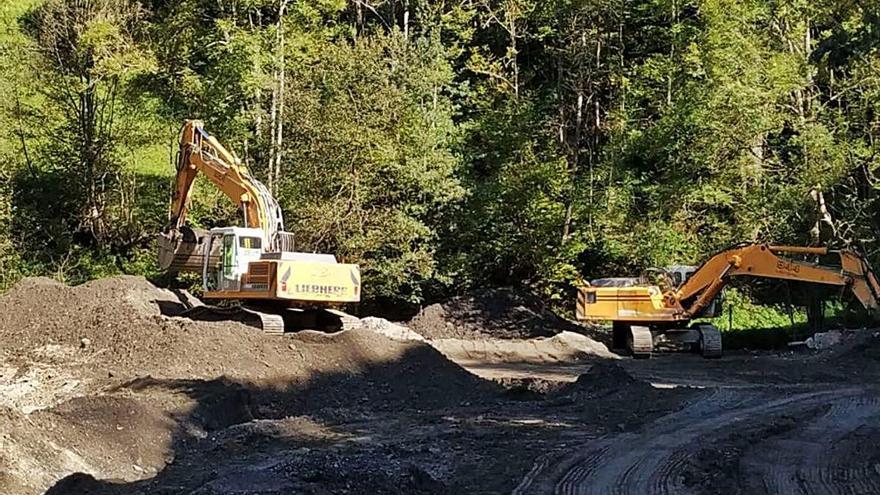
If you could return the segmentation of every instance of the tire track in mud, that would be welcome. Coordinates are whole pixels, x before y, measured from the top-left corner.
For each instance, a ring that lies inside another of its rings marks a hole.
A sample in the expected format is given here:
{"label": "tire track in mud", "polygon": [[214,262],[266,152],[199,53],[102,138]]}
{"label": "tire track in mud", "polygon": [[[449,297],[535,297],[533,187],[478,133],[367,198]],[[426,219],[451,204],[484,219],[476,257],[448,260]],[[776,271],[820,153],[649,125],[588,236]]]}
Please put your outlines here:
{"label": "tire track in mud", "polygon": [[[841,464],[839,457],[829,454],[833,447],[853,431],[866,424],[876,424],[880,414],[880,398],[861,396],[832,404],[828,411],[803,427],[760,443],[748,451],[749,455],[742,460],[743,476],[746,480],[761,480],[761,485],[748,487],[752,490],[758,490],[776,493],[796,493],[815,494],[838,493],[846,486],[845,493],[880,493],[880,475],[873,466],[856,467]],[[779,453],[785,453],[787,463],[778,462]]]}
{"label": "tire track in mud", "polygon": [[795,418],[794,426],[782,434],[761,436],[756,441],[746,438],[735,474],[747,487],[744,493],[880,493],[880,466],[860,467],[841,463],[832,453],[835,444],[855,430],[880,418],[880,401],[876,394],[859,387],[798,391],[773,387],[745,389],[735,388],[716,388],[681,410],[653,421],[640,430],[602,438],[552,458],[542,458],[515,489],[514,494],[550,493],[570,495],[581,494],[652,494],[693,493],[701,487],[684,485],[686,471],[693,468],[693,459],[703,449],[723,441],[736,432],[761,430],[778,417]]}

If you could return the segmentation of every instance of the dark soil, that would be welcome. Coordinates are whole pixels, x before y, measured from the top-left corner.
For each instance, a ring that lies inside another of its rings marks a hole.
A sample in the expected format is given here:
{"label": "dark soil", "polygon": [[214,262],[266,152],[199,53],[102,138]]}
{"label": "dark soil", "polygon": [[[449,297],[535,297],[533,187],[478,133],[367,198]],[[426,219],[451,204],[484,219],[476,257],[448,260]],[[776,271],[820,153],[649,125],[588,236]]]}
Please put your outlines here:
{"label": "dark soil", "polygon": [[[394,341],[363,328],[329,334],[310,332],[271,337],[242,324],[196,321],[163,315],[159,306],[178,304],[176,296],[137,277],[115,277],[71,288],[47,279],[27,279],[0,298],[0,366],[10,367],[18,378],[39,367],[43,373],[21,387],[57,387],[27,403],[36,411],[28,413],[0,406],[0,493],[117,493],[482,493],[510,491],[535,458],[564,444],[559,438],[593,436],[623,427],[621,417],[635,415],[644,421],[679,406],[689,391],[675,391],[647,401],[604,400],[601,394],[560,393],[563,385],[545,380],[498,383],[476,377],[424,343]],[[494,294],[483,318],[494,326],[483,330],[470,327],[480,335],[550,335],[571,325],[550,313],[510,307],[510,299]],[[519,333],[516,321],[528,327]]]}
{"label": "dark soil", "polygon": [[[731,353],[719,361],[661,353],[653,360],[597,360],[571,364],[580,376],[568,384],[551,379],[566,363],[552,363],[552,373],[492,381],[476,377],[425,343],[393,341],[366,328],[330,334],[307,332],[272,337],[238,323],[200,322],[160,314],[159,303],[175,304],[175,296],[135,277],[118,277],[71,288],[43,279],[27,280],[0,299],[0,493],[107,494],[260,494],[509,493],[530,473],[554,467],[554,459],[576,459],[601,441],[614,448],[606,455],[624,465],[634,438],[640,438],[644,456],[663,455],[664,449],[652,447],[655,431],[674,439],[689,427],[695,440],[680,447],[692,460],[675,464],[683,472],[673,478],[695,492],[754,491],[755,485],[742,478],[741,461],[749,458],[750,445],[763,438],[784,440],[800,431],[815,434],[804,419],[825,397],[807,398],[799,411],[780,410],[739,420],[740,429],[728,431],[727,422],[714,424],[712,418],[740,406],[744,414],[763,403],[802,392],[841,391],[834,410],[854,429],[840,443],[838,458],[877,463],[875,416],[861,417],[858,410],[879,411],[872,386],[880,372],[880,338],[867,335],[844,348],[828,353]],[[571,324],[503,291],[486,297],[494,304],[456,301],[436,322],[456,336],[508,338],[551,334]],[[675,410],[685,414],[686,422],[675,427]],[[650,383],[671,384],[676,388],[657,388]],[[716,436],[702,442],[704,429]],[[842,426],[832,417],[823,424]],[[651,462],[635,465],[651,470]]]}
{"label": "dark soil", "polygon": [[[713,442],[713,446],[703,448],[690,457],[687,465],[683,472],[683,484],[697,493],[707,495],[720,493],[733,494],[748,494],[753,492],[747,485],[747,480],[743,478],[740,462],[749,447],[768,438],[787,433],[795,429],[799,422],[809,418],[801,417],[797,418],[785,415],[767,418],[766,422],[751,428],[738,429],[723,439]],[[811,417],[820,412],[816,411]]]}
{"label": "dark soil", "polygon": [[533,295],[508,289],[496,289],[468,296],[455,298],[443,303],[433,304],[422,309],[407,325],[416,332],[429,339],[454,338],[471,339],[492,338],[519,339],[537,337],[549,337],[564,331],[583,332],[582,327],[559,316],[548,309],[539,298]]}
{"label": "dark soil", "polygon": [[617,363],[612,361],[604,362],[600,361],[591,367],[590,372],[579,376],[575,382],[565,386],[558,391],[556,395],[586,399],[622,391],[648,393],[652,388],[649,383],[636,379],[625,370]]}

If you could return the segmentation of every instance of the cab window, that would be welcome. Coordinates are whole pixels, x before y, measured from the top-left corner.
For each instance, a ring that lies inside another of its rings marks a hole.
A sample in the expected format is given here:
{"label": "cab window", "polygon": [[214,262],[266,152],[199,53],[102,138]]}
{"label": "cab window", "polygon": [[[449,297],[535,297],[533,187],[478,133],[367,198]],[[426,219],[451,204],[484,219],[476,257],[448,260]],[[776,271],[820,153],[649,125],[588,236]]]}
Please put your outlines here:
{"label": "cab window", "polygon": [[232,277],[234,266],[234,249],[235,247],[233,235],[225,235],[223,238],[223,274],[227,277]]}
{"label": "cab window", "polygon": [[246,249],[261,249],[261,238],[257,237],[249,236],[243,236],[239,238],[239,247]]}

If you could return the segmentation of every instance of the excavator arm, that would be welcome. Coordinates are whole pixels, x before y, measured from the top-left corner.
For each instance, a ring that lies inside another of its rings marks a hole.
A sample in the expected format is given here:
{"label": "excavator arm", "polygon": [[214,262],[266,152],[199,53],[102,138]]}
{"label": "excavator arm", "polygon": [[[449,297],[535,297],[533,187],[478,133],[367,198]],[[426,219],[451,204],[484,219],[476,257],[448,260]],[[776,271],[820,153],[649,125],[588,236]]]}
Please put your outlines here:
{"label": "excavator arm", "polygon": [[[716,254],[695,271],[691,277],[677,289],[666,293],[667,303],[671,306],[681,306],[690,318],[699,315],[720,292],[733,276],[745,276],[780,279],[849,288],[864,307],[872,313],[880,309],[880,284],[865,259],[849,250],[832,251],[821,247],[805,247],[760,245],[754,244],[734,248]],[[779,256],[783,254],[795,255],[838,256],[839,263],[832,266],[796,260]]]}
{"label": "excavator arm", "polygon": [[280,207],[264,185],[250,175],[247,169],[235,155],[204,130],[202,122],[197,120],[187,120],[181,130],[175,187],[172,194],[171,215],[165,232],[169,233],[180,230],[184,226],[189,202],[195,178],[201,172],[227,196],[236,204],[242,208],[246,227],[259,228],[263,230],[266,243],[270,243],[277,232],[283,231],[283,219]]}

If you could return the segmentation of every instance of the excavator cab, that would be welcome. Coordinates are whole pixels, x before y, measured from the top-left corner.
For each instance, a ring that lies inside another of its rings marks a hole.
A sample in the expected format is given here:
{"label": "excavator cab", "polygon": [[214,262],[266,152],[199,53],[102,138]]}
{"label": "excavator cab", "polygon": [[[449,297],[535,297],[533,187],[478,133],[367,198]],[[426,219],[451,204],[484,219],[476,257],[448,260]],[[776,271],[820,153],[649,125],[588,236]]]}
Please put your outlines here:
{"label": "excavator cab", "polygon": [[219,246],[218,262],[213,266],[208,265],[209,257],[204,257],[203,278],[205,291],[238,291],[242,289],[242,281],[247,273],[250,262],[260,260],[262,252],[262,233],[261,229],[234,227],[213,228],[209,233],[208,246],[208,252],[213,251],[215,246]]}
{"label": "excavator cab", "polygon": [[[698,266],[690,265],[673,265],[665,268],[666,272],[670,275],[676,289],[684,285],[698,269]],[[694,316],[701,318],[712,318],[721,316],[724,299],[724,290],[718,292],[718,295],[714,297],[700,313]]]}

